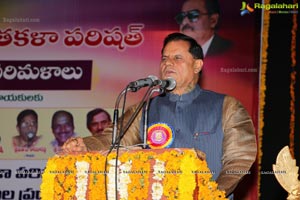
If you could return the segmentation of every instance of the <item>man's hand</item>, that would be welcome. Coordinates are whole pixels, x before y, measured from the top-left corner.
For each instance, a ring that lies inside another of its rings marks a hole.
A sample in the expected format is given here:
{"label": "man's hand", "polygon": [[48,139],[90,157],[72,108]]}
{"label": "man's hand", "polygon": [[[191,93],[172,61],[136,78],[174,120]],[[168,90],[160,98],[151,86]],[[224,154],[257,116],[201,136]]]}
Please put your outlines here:
{"label": "man's hand", "polygon": [[82,138],[78,137],[74,138],[69,138],[63,145],[61,149],[62,149],[62,154],[71,154],[86,153],[88,151],[86,145],[84,143]]}

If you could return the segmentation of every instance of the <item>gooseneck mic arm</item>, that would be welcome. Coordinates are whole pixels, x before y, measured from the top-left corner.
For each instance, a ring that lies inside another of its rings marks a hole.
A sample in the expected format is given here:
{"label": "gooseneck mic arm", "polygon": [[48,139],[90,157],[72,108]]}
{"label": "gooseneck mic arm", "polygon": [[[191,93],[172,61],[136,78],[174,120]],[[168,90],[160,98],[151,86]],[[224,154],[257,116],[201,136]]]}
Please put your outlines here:
{"label": "gooseneck mic arm", "polygon": [[144,118],[143,131],[143,148],[146,148],[147,146],[147,132],[148,116],[148,112],[150,100],[152,96],[155,92],[159,92],[157,93],[162,94],[166,92],[166,90],[173,90],[176,86],[176,82],[174,79],[170,78],[165,80],[164,81],[163,79],[162,84],[157,84],[159,87],[154,88],[153,86],[149,87],[148,91],[147,91],[138,107],[129,120],[122,131],[118,140],[116,143],[119,144],[121,140],[124,136],[126,132],[142,108],[143,107],[144,107],[143,114]]}
{"label": "gooseneck mic arm", "polygon": [[[177,84],[173,78],[169,78],[165,80],[160,80],[154,76],[148,76],[148,78],[140,79],[136,81],[130,82],[127,86],[119,95],[116,101],[114,113],[113,124],[112,144],[107,154],[108,156],[112,150],[116,147],[116,162],[115,167],[117,164],[120,144],[122,139],[126,133],[128,129],[137,116],[141,110],[145,105],[143,116],[144,114],[144,125],[143,129],[144,133],[144,137],[143,148],[146,148],[147,144],[147,132],[148,114],[148,110],[151,97],[155,91],[161,94],[168,90],[173,90]],[[137,92],[140,88],[148,86],[148,89],[145,94],[143,98],[133,114],[132,115],[127,122],[125,126],[123,126],[123,121],[125,106],[126,99],[126,95],[128,91]],[[122,111],[122,116],[120,120],[120,125],[118,125],[119,111],[119,103],[124,95],[124,101]],[[116,189],[115,194],[117,194],[117,190],[118,186],[118,171],[116,166],[115,174],[115,187]],[[106,157],[105,168],[105,172],[107,167],[107,157]],[[106,177],[105,180],[105,189],[107,189],[106,186]],[[108,196],[106,192],[106,199],[108,199]],[[119,127],[119,135],[117,133]],[[160,86],[155,88],[154,86]]]}
{"label": "gooseneck mic arm", "polygon": [[115,148],[114,147],[119,145],[126,132],[134,120],[145,104],[145,102],[148,97],[150,92],[151,92],[150,88],[149,88],[144,96],[142,100],[137,107],[135,111],[131,116],[122,130],[120,130],[120,132],[118,136],[118,137],[115,142],[112,146],[111,148]]}
{"label": "gooseneck mic arm", "polygon": [[115,106],[113,118],[113,127],[112,142],[112,146],[115,143],[116,139],[118,126],[119,112],[119,104],[122,98],[128,91],[132,91],[132,89],[127,87],[119,94],[119,95],[116,101]]}
{"label": "gooseneck mic arm", "polygon": [[[118,128],[119,112],[119,104],[123,96],[126,96],[126,94],[128,91],[135,92],[139,90],[140,88],[148,86],[151,87],[155,84],[158,79],[156,76],[151,75],[146,78],[137,80],[129,83],[125,89],[120,93],[116,101],[114,112],[113,121],[113,128],[112,141],[112,145],[111,150],[114,148],[117,143],[120,142],[120,137],[125,133],[129,126],[124,130],[123,129],[121,125],[119,128],[120,128],[120,132],[121,133],[117,134]],[[119,135],[118,141],[116,139],[117,135]],[[147,92],[144,97],[148,95]]]}

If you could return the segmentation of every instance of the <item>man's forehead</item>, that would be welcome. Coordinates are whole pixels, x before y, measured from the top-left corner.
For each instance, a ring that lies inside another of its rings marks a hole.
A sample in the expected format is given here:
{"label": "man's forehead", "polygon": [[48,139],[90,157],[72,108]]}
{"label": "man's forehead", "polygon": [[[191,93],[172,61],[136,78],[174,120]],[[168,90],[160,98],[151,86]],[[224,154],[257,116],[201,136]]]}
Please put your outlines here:
{"label": "man's forehead", "polygon": [[66,115],[60,115],[56,118],[55,122],[59,124],[70,123],[71,121],[71,119]]}
{"label": "man's forehead", "polygon": [[28,121],[29,120],[36,121],[36,117],[35,116],[30,114],[31,115],[27,115],[23,117],[21,121]]}
{"label": "man's forehead", "polygon": [[102,113],[98,113],[98,114],[94,116],[92,121],[103,121],[108,119],[108,117],[105,112],[100,112]]}
{"label": "man's forehead", "polygon": [[172,41],[167,44],[164,49],[163,54],[163,55],[167,55],[167,54],[171,53],[173,54],[177,52],[177,53],[182,52],[180,53],[187,52],[188,52],[189,48],[189,43],[183,40],[178,40],[176,41]]}
{"label": "man's forehead", "polygon": [[205,9],[205,1],[203,0],[189,0],[185,2],[182,7],[182,11],[187,11],[195,9],[199,9],[200,11],[204,9]]}

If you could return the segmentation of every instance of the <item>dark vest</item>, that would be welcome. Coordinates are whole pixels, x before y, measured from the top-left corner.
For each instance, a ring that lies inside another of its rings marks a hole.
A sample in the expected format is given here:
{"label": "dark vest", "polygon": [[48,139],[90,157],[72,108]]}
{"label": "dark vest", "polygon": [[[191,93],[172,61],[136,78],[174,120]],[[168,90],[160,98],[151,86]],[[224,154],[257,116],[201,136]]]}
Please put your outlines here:
{"label": "dark vest", "polygon": [[[214,174],[212,178],[216,179],[221,171],[222,165],[221,158],[222,160],[222,143],[223,139],[222,120],[222,111],[224,96],[225,95],[201,89],[198,85],[192,92],[180,96],[168,93],[164,96],[155,97],[151,102],[149,108],[148,123],[148,127],[157,123],[166,123],[173,131],[174,137],[174,141],[168,148],[196,148],[206,153],[207,162],[210,169]],[[143,138],[143,120],[141,120],[141,138]]]}

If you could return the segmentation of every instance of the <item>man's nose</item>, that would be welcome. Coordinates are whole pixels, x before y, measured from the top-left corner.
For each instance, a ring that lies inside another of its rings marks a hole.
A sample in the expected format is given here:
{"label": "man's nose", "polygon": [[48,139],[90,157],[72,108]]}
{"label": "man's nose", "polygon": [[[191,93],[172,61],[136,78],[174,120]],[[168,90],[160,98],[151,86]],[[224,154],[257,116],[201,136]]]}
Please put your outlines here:
{"label": "man's nose", "polygon": [[31,123],[29,123],[27,127],[28,127],[29,130],[33,130],[35,128],[35,124]]}
{"label": "man's nose", "polygon": [[102,123],[98,123],[98,129],[103,129],[103,127]]}
{"label": "man's nose", "polygon": [[183,19],[181,25],[180,23],[181,26],[190,22],[187,16],[186,15]]}
{"label": "man's nose", "polygon": [[173,64],[173,60],[170,58],[166,58],[165,60],[165,64],[166,66],[171,65]]}
{"label": "man's nose", "polygon": [[61,132],[66,132],[68,128],[68,126],[66,125],[62,125],[61,128]]}

